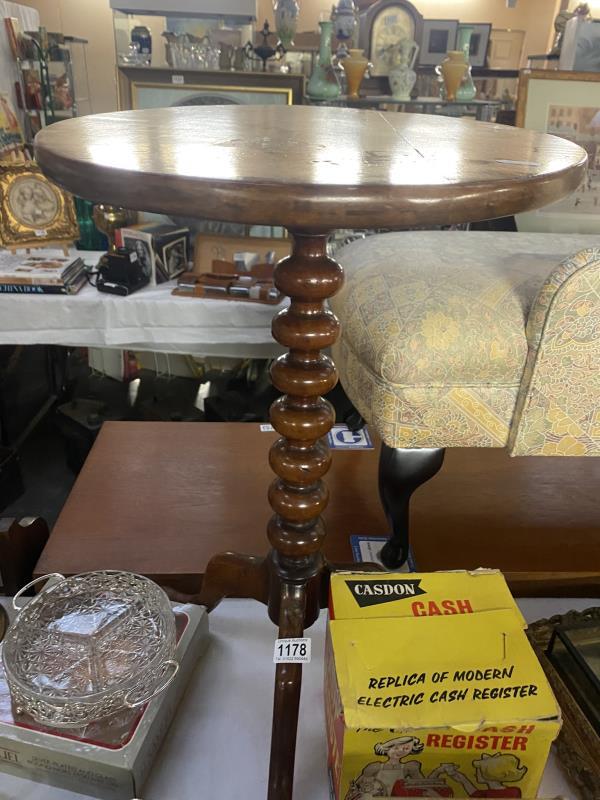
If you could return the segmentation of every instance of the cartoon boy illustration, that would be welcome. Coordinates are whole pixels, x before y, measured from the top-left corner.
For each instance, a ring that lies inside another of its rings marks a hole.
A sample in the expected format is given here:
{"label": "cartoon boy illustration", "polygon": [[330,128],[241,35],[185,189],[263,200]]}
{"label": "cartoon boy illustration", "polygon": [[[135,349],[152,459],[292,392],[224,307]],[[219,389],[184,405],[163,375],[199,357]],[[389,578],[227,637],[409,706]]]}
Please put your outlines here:
{"label": "cartoon boy illustration", "polygon": [[454,792],[439,779],[445,773],[452,774],[456,765],[444,764],[432,771],[427,778],[423,775],[421,762],[414,760],[405,760],[409,756],[421,753],[424,746],[418,738],[413,736],[401,736],[374,745],[374,751],[376,755],[388,757],[385,762],[376,761],[366,765],[360,776],[352,783],[346,796],[346,800],[360,800],[367,791],[366,786],[371,790],[370,796],[397,797],[452,797]]}
{"label": "cartoon boy illustration", "polygon": [[497,753],[493,755],[485,754],[480,758],[472,762],[475,769],[476,781],[481,784],[486,784],[486,788],[482,789],[475,786],[468,777],[456,769],[448,770],[449,776],[461,784],[469,796],[475,798],[522,798],[521,788],[506,785],[504,784],[520,781],[527,772],[527,767],[521,765],[516,755]]}

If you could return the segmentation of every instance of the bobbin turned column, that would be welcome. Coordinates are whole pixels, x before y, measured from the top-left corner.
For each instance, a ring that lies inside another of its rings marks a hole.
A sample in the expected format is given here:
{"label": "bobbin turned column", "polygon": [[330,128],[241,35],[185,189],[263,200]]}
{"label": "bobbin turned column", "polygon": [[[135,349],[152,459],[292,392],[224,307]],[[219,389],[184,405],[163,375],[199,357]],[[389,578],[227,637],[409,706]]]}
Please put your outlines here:
{"label": "bobbin turned column", "polygon": [[[274,339],[290,350],[275,361],[271,369],[272,383],[285,394],[272,404],[270,417],[273,427],[281,436],[270,449],[270,464],[277,477],[269,488],[269,501],[275,513],[268,524],[268,537],[273,549],[271,556],[274,575],[282,582],[305,585],[320,574],[322,566],[321,548],[326,534],[320,516],[328,501],[328,491],[322,479],[332,463],[329,448],[323,439],[334,423],[334,412],[330,403],[321,396],[331,390],[337,382],[337,374],[332,360],[320,351],[334,343],[338,336],[339,324],[333,313],[324,307],[324,300],[336,293],[342,282],[342,268],[326,254],[327,234],[292,230],[294,241],[292,255],[276,265],[275,283],[279,290],[291,298],[290,306],[275,317],[272,327]],[[305,625],[313,624],[319,613],[318,597],[312,591],[306,610]],[[279,596],[270,596],[269,613],[274,622],[279,622]]]}
{"label": "bobbin turned column", "polygon": [[[321,550],[326,532],[320,516],[328,501],[328,491],[322,479],[330,467],[331,457],[325,438],[334,421],[333,407],[321,396],[335,387],[337,376],[332,360],[319,351],[335,343],[340,326],[333,313],[324,307],[324,301],[340,288],[343,277],[341,267],[326,255],[327,234],[293,230],[294,243],[291,256],[278,264],[275,271],[275,285],[292,300],[290,306],[275,317],[272,328],[274,338],[290,350],[273,363],[271,374],[274,385],[285,394],[271,406],[271,423],[281,436],[270,449],[270,464],[277,476],[269,488],[269,501],[275,513],[268,524],[268,537],[273,549],[270,554],[269,615],[279,625],[279,638],[298,637],[319,617],[322,563]],[[295,747],[302,671],[301,664],[277,664],[276,672],[268,800],[287,800],[292,797]]]}

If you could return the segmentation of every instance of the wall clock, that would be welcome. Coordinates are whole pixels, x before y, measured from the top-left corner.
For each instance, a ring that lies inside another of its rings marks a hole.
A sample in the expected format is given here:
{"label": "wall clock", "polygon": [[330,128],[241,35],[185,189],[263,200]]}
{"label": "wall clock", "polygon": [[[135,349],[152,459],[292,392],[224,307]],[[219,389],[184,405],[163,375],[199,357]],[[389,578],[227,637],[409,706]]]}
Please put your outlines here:
{"label": "wall clock", "polygon": [[371,74],[375,76],[387,76],[393,64],[393,58],[389,48],[403,38],[415,40],[419,45],[421,40],[423,17],[411,3],[406,0],[379,0],[360,16],[360,47],[366,51],[373,66]]}

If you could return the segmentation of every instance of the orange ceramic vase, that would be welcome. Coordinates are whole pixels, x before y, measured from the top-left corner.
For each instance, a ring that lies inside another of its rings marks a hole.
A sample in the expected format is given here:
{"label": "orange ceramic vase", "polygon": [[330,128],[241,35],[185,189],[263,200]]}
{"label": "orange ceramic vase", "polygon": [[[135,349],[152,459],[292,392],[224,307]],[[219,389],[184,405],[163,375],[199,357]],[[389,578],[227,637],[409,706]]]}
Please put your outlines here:
{"label": "orange ceramic vase", "polygon": [[349,49],[349,55],[342,60],[341,63],[347,78],[347,94],[349,98],[356,99],[359,97],[359,89],[368,66],[368,60],[365,56],[363,50],[357,49]]}
{"label": "orange ceramic vase", "polygon": [[446,92],[446,97],[448,101],[455,101],[457,91],[469,66],[465,60],[463,51],[448,51],[447,56],[443,61],[441,65],[441,71],[444,81]]}

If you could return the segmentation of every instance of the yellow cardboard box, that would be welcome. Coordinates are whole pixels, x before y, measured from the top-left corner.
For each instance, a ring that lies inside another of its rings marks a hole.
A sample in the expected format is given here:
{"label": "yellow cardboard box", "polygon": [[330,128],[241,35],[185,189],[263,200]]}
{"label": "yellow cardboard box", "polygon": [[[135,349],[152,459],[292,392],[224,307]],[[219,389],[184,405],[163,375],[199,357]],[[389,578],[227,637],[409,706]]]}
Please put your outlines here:
{"label": "yellow cardboard box", "polygon": [[369,800],[376,797],[457,797],[520,798],[535,797],[551,744],[560,730],[560,711],[542,669],[524,633],[525,622],[508,589],[502,574],[494,570],[424,574],[390,573],[339,573],[332,575],[325,673],[325,705],[332,793],[336,800]]}

